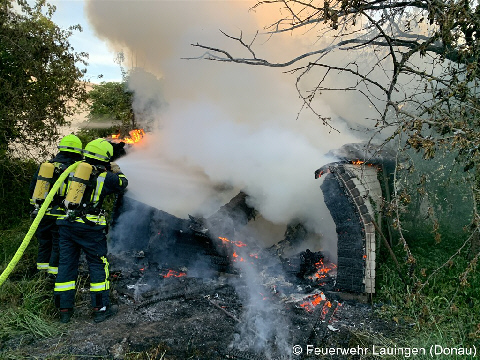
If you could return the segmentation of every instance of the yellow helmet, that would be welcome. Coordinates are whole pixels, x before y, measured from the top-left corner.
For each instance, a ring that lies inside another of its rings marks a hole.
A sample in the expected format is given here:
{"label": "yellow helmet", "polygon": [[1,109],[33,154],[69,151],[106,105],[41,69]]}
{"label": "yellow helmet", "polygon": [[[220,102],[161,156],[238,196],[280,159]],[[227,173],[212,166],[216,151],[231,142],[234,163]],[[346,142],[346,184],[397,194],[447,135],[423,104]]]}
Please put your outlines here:
{"label": "yellow helmet", "polygon": [[109,162],[113,154],[113,147],[110,142],[102,138],[98,138],[88,143],[85,147],[83,152],[85,157],[99,160],[105,162]]}
{"label": "yellow helmet", "polygon": [[71,134],[64,136],[60,141],[58,147],[59,151],[71,152],[76,153],[81,155],[82,153],[82,148],[83,146],[81,141],[77,136],[73,134]]}

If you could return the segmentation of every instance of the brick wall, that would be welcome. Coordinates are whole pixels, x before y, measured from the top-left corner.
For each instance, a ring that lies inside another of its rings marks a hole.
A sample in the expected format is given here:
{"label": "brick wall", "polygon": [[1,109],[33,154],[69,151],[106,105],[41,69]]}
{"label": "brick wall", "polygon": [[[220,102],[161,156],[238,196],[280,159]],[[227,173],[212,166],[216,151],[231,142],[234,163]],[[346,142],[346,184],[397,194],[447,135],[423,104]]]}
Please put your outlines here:
{"label": "brick wall", "polygon": [[328,165],[329,172],[325,177],[321,187],[324,196],[324,200],[334,220],[338,237],[337,253],[338,257],[337,279],[336,288],[341,291],[371,294],[375,292],[375,263],[376,257],[375,228],[372,222],[375,217],[375,209],[379,209],[382,197],[381,186],[377,178],[377,168],[372,166],[341,163],[333,163]]}

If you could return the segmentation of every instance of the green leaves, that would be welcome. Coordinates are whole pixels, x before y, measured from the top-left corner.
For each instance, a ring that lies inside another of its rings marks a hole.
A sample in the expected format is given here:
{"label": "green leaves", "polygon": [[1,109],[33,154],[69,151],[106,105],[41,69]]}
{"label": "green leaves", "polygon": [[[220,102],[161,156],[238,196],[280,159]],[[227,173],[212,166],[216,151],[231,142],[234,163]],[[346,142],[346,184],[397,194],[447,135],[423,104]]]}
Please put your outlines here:
{"label": "green leaves", "polygon": [[[89,114],[88,116],[90,121],[105,122],[117,121],[119,123],[119,127],[127,131],[135,128],[135,119],[132,107],[133,93],[128,90],[126,82],[103,82],[98,85],[94,85],[92,90],[88,94],[90,101]],[[110,124],[105,126],[108,127],[112,125]]]}
{"label": "green leaves", "polygon": [[67,123],[66,117],[73,115],[78,101],[82,102],[86,100],[85,84],[81,81],[84,71],[77,68],[77,63],[84,63],[85,54],[78,54],[74,52],[68,41],[71,31],[61,29],[50,19],[55,9],[44,1],[37,1],[32,8],[24,1],[17,1],[23,12],[15,12],[11,6],[11,1],[2,1],[0,7],[0,155],[12,153],[12,144],[16,143],[15,152],[22,150],[29,152],[35,148],[40,155],[50,143],[56,143],[59,127]]}

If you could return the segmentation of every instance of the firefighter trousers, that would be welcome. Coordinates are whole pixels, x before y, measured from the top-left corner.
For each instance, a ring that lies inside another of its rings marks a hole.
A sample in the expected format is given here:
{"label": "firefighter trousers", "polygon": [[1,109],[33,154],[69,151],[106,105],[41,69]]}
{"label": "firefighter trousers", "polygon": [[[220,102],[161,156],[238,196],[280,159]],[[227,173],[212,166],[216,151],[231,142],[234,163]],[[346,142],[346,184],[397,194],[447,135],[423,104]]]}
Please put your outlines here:
{"label": "firefighter trousers", "polygon": [[109,279],[109,265],[106,257],[107,253],[107,243],[104,229],[93,229],[89,225],[75,222],[65,225],[59,225],[59,259],[58,274],[56,279],[54,293],[55,305],[59,308],[73,308],[75,301],[75,282],[77,278],[79,261],[81,250],[85,253],[88,265],[90,278],[90,291],[92,308],[101,308],[109,305],[109,290],[110,286]]}
{"label": "firefighter trousers", "polygon": [[37,270],[42,271],[46,271],[50,274],[56,275],[58,270],[59,253],[58,252],[58,227],[56,224],[56,218],[51,216],[45,215],[38,227],[36,232],[36,236],[38,243],[37,266]]}

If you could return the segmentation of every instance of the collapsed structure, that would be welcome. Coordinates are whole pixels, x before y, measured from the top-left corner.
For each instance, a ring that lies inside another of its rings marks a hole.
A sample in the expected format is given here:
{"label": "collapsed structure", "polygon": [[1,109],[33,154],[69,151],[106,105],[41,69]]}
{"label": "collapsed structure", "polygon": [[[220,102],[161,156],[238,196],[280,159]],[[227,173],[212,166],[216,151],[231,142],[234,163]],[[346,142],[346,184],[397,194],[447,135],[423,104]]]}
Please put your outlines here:
{"label": "collapsed structure", "polygon": [[[322,167],[315,172],[315,177],[323,180],[320,187],[326,204],[335,223],[338,241],[337,248],[337,264],[330,264],[328,253],[315,254],[308,250],[286,258],[283,250],[287,246],[304,241],[309,231],[299,222],[290,223],[286,228],[284,238],[271,248],[263,249],[257,244],[249,244],[249,253],[243,257],[250,257],[261,252],[280,257],[285,272],[302,279],[316,272],[320,262],[328,264],[327,268],[336,269],[323,277],[324,284],[329,284],[323,290],[342,294],[371,295],[375,293],[375,280],[377,252],[377,239],[375,225],[381,226],[383,201],[389,194],[389,175],[393,168],[392,155],[384,151],[368,157],[364,149],[357,145],[348,145],[330,154],[339,160]],[[259,214],[247,204],[247,195],[241,192],[208,218],[194,218],[182,219],[124,196],[118,204],[111,237],[113,249],[142,255],[134,256],[136,263],[153,265],[165,273],[173,269],[202,269],[206,272],[213,271],[225,272],[234,271],[232,264],[236,261],[246,261],[239,255],[241,241],[235,237],[237,232]],[[123,221],[128,218],[135,218],[135,222]],[[121,228],[127,223],[128,228]]]}
{"label": "collapsed structure", "polygon": [[[351,298],[365,300],[375,293],[375,277],[378,248],[377,231],[381,226],[383,202],[389,195],[390,174],[393,168],[392,155],[384,153],[367,158],[363,149],[355,146],[347,146],[331,154],[337,161],[325,165],[315,172],[326,205],[334,221],[338,242],[336,257],[323,251],[312,251],[308,248],[296,253],[288,250],[297,249],[299,244],[307,244],[311,233],[299,219],[287,224],[282,238],[276,244],[265,246],[249,236],[248,227],[259,220],[261,214],[249,204],[247,193],[240,192],[214,213],[206,218],[190,216],[183,219],[125,196],[119,199],[110,235],[111,271],[118,300],[149,316],[157,304],[181,298],[188,302],[201,298],[238,324],[226,354],[233,358],[244,359],[265,359],[258,354],[283,354],[293,340],[308,343],[314,340],[320,345],[333,332],[337,331],[333,325],[335,316],[344,299]],[[244,349],[257,349],[254,356]],[[337,258],[336,263],[332,263],[331,258]]]}

